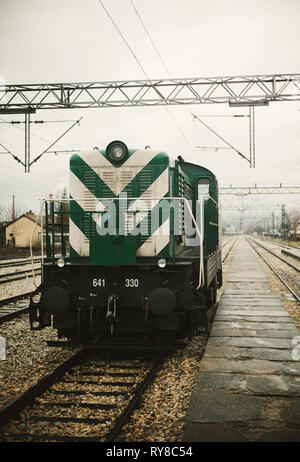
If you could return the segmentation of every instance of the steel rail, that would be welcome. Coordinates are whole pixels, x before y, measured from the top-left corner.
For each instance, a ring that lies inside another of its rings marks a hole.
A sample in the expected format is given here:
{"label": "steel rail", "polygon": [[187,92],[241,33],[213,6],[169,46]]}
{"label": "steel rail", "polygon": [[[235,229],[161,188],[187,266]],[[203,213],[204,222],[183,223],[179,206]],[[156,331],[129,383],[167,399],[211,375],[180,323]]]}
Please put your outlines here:
{"label": "steel rail", "polygon": [[[92,441],[99,441],[99,439],[104,437],[106,442],[114,441],[135,408],[138,404],[141,397],[151,384],[157,373],[160,369],[166,357],[167,352],[161,352],[152,365],[142,382],[138,383],[133,396],[126,405],[125,409],[116,420],[112,427],[108,432],[106,436],[101,434],[93,437],[83,436],[68,436],[56,434],[42,434],[19,433],[21,434],[12,433],[11,437],[17,440],[31,437],[37,441]],[[83,349],[61,364],[53,371],[35,384],[1,409],[0,410],[0,428],[10,420],[19,416],[27,405],[31,405],[34,400],[45,392],[58,380],[64,380],[64,375],[75,366],[81,363],[87,356],[87,350]],[[87,423],[94,424],[107,421],[107,418],[90,417],[82,418],[77,417],[45,416],[29,416],[29,421],[42,420],[46,422],[62,422]],[[83,407],[107,410],[118,404],[107,404],[106,403],[83,403]],[[115,376],[115,373],[105,372],[97,372],[93,371],[83,372],[84,376],[102,376],[106,374],[109,376]],[[127,395],[128,391],[110,391],[94,392],[95,395],[101,394],[109,396],[112,394]],[[53,401],[47,404],[64,407],[69,407],[70,402],[61,401],[57,403]],[[112,385],[127,385],[132,383],[124,381],[119,382],[103,382],[103,384]],[[135,372],[116,373],[119,377],[135,376]],[[55,392],[64,394],[69,391],[63,390]],[[89,383],[99,384],[98,380],[93,383],[89,378]],[[81,383],[77,379],[75,383]],[[76,394],[76,390],[70,391]],[[124,367],[130,369],[129,365]]]}
{"label": "steel rail", "polygon": [[156,360],[150,370],[147,374],[145,378],[138,386],[133,397],[120,416],[116,420],[115,424],[106,437],[105,442],[113,442],[116,438],[133,411],[137,406],[141,397],[151,384],[158,372],[161,368],[164,361],[167,353],[163,352]]}
{"label": "steel rail", "polygon": [[300,250],[300,246],[298,246],[290,244],[284,244],[284,241],[280,242],[275,241],[271,239],[267,238],[266,240],[269,242],[274,243],[276,245],[287,248],[295,249]]}
{"label": "steel rail", "polygon": [[252,248],[259,256],[270,269],[283,284],[292,294],[297,301],[299,304],[300,302],[300,297],[288,284],[278,273],[272,265],[268,263],[266,259],[260,254],[251,242],[250,239],[246,239],[249,244]]}
{"label": "steel rail", "polygon": [[291,263],[287,261],[281,257],[271,250],[261,244],[255,240],[251,238],[248,238],[257,244],[259,246],[277,258],[295,270],[295,271],[300,272],[300,269]]}
{"label": "steel rail", "polygon": [[19,316],[22,314],[26,314],[29,310],[29,306],[21,308],[12,310],[13,311],[6,312],[3,314],[1,314],[1,309],[0,312],[0,324],[2,324],[4,322],[6,322]]}
{"label": "steel rail", "polygon": [[20,300],[24,298],[29,297],[35,293],[37,291],[33,290],[35,291],[31,291],[24,293],[13,296],[3,299],[0,300],[0,307],[4,305],[5,304],[10,303],[15,301]]}
{"label": "steel rail", "polygon": [[61,364],[53,371],[46,376],[39,380],[39,381],[24,392],[19,395],[13,400],[5,406],[0,409],[0,428],[9,420],[15,418],[27,405],[31,403],[39,396],[49,388],[56,380],[64,375],[69,369],[75,365],[82,359],[84,354],[84,350],[80,350],[79,352],[75,353],[72,357],[65,361]]}
{"label": "steel rail", "polygon": [[[25,265],[29,264],[27,265],[31,264],[31,259],[29,258],[27,259],[23,259],[18,261],[14,261],[11,263],[8,261],[4,263],[3,262],[1,263],[0,261],[0,268],[5,267],[9,268],[12,267]],[[41,261],[41,257],[36,257],[35,259],[34,257],[34,262],[38,262],[37,263]]]}
{"label": "steel rail", "polygon": [[[28,269],[30,270],[26,270],[14,273],[11,273],[0,275],[0,283],[2,284],[11,282],[19,280],[33,277],[32,273],[32,269]],[[7,276],[20,275],[18,274],[23,274],[23,276],[14,277],[10,278],[9,276],[7,279]],[[36,269],[36,273],[37,275],[41,274],[41,270],[40,269]],[[6,280],[1,278],[5,278],[6,276]]]}
{"label": "steel rail", "polygon": [[26,259],[31,258],[27,256],[29,255],[21,255],[19,256],[11,255],[9,256],[2,256],[0,257],[0,261],[9,260],[17,260],[18,258],[21,259]]}
{"label": "steel rail", "polygon": [[[14,310],[12,306],[12,310],[4,313],[0,315],[0,324],[15,318],[23,314],[26,314],[29,310],[29,303],[28,306],[23,308],[15,309]],[[36,293],[36,290],[10,297],[0,300],[0,314],[1,312],[1,308],[4,305],[12,303],[15,301],[21,300],[30,296]]]}
{"label": "steel rail", "polygon": [[[224,258],[222,259],[222,263],[224,263],[227,258],[228,257],[230,253],[238,238],[235,238],[234,241],[230,247]],[[230,243],[232,242],[231,240]],[[226,245],[225,243],[224,245]]]}

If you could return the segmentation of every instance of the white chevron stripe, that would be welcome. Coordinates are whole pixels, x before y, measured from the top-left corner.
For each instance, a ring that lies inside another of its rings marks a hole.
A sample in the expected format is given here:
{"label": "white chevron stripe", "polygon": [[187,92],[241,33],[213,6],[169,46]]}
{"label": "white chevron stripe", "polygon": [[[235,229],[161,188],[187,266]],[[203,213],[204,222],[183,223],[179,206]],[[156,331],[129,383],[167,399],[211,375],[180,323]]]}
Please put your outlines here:
{"label": "white chevron stripe", "polygon": [[[85,212],[90,211],[96,211],[98,212],[105,211],[106,208],[102,202],[96,198],[92,192],[84,185],[72,171],[70,171],[70,195],[75,199],[78,204]],[[93,213],[92,218],[96,224],[100,226],[101,222],[101,214]],[[87,240],[87,237],[84,238]]]}
{"label": "white chevron stripe", "polygon": [[157,256],[169,242],[170,235],[169,226],[170,226],[169,217],[155,232],[154,234],[147,239],[144,243],[137,251],[137,256]]}
{"label": "white chevron stripe", "polygon": [[[168,192],[169,187],[168,186],[168,168],[166,168],[161,175],[157,177],[153,183],[140,195],[139,199],[136,199],[130,206],[127,210],[134,210],[139,207],[139,201],[149,202],[149,198],[154,197],[163,198]],[[156,204],[159,201],[154,201]],[[151,203],[151,198],[150,201]]]}
{"label": "white chevron stripe", "polygon": [[[96,151],[87,152],[81,155],[82,159],[107,185],[117,196],[132,180],[160,151],[141,150],[135,152],[121,167],[116,168],[100,153]],[[169,185],[168,176],[168,168],[166,168],[162,174],[146,189],[142,195],[131,204],[128,210],[131,211],[142,208],[146,205],[146,209],[150,210],[155,207],[159,201],[150,199],[152,197],[164,198],[168,192]],[[71,170],[70,173],[70,193],[72,197],[83,199],[76,202],[86,211],[93,210],[105,210],[104,205],[95,196],[78,178]],[[167,219],[158,229],[137,251],[137,256],[156,256],[169,242],[169,219]],[[89,243],[87,238],[74,223],[70,219],[70,243],[79,255],[84,256],[89,256]],[[133,218],[131,214],[126,217],[129,221],[126,228],[128,233],[132,229],[133,223]],[[141,222],[147,214],[142,212],[136,216],[137,224]],[[97,224],[98,215],[92,217]],[[114,175],[110,174],[114,171]]]}
{"label": "white chevron stripe", "polygon": [[70,169],[70,195],[74,198],[84,198],[84,200],[77,200],[77,202],[84,211],[95,210],[97,205],[98,201],[95,196],[78,178]]}
{"label": "white chevron stripe", "polygon": [[[162,174],[141,194],[140,198],[132,202],[128,208],[128,211],[133,211],[139,209],[145,209],[145,208],[149,211],[153,209],[157,204],[160,200],[151,200],[151,197],[158,197],[162,199],[168,192],[168,168],[166,168]],[[144,212],[136,213],[136,224],[138,225],[143,219],[148,214]],[[132,222],[133,224],[133,218],[130,214],[129,219],[129,223]]]}
{"label": "white chevron stripe", "polygon": [[73,221],[70,218],[69,223],[70,230],[69,231],[70,241],[70,245],[77,253],[79,255],[83,257],[85,256],[89,256],[89,242],[86,237]]}
{"label": "white chevron stripe", "polygon": [[[116,196],[121,192],[120,188],[122,172],[127,172],[127,176],[125,181],[123,175],[122,187],[122,191],[134,178],[160,151],[146,149],[148,150],[141,150],[135,151],[119,168],[109,162],[107,158],[97,151],[89,151],[78,155],[101,179],[113,191]],[[115,175],[110,178],[104,174],[113,168],[115,169]]]}

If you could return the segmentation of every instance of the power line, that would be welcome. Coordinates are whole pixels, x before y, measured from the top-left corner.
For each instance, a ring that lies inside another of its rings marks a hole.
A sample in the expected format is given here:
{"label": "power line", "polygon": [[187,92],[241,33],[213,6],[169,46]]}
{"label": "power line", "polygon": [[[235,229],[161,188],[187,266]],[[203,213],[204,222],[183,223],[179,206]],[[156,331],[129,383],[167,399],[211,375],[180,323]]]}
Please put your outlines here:
{"label": "power line", "polygon": [[[165,99],[156,87],[154,87],[147,73],[141,63],[132,49],[111,15],[103,3],[102,0],[98,0],[107,15],[119,34],[132,55],[140,68],[147,79],[150,85],[153,89],[161,98]],[[192,147],[175,118],[170,112],[168,108],[166,108],[168,113],[186,141],[192,151]],[[147,30],[141,18],[132,2],[131,2],[138,16],[138,17],[142,24],[145,30],[161,60],[161,58],[156,47]],[[165,68],[165,63],[164,66]]]}
{"label": "power line", "polygon": [[197,116],[193,114],[190,114],[194,117],[193,118],[197,120],[212,132],[218,137],[226,144],[238,154],[250,163],[250,160],[243,154],[228,142],[220,135],[209,126],[205,123]]}
{"label": "power line", "polygon": [[82,117],[79,119],[73,124],[64,132],[53,142],[48,146],[46,150],[45,150],[33,160],[30,162],[30,166],[38,160],[58,141],[64,136],[77,124],[81,121]]}
{"label": "power line", "polygon": [[130,2],[135,12],[141,23],[143,28],[151,43],[161,63],[169,77],[172,78],[166,65],[158,50],[158,49],[151,37],[135,5],[132,0],[130,0]]}
{"label": "power line", "polygon": [[[130,0],[130,2],[138,18],[141,23],[143,28],[153,47],[161,63],[170,79],[172,78],[170,73],[164,61],[159,52],[157,47],[154,42],[143,21],[135,5],[132,0]],[[193,153],[193,149],[190,143],[182,129],[168,107],[165,107],[165,108],[180,132],[183,137],[188,145],[192,151]]]}
{"label": "power line", "polygon": [[[30,120],[29,123],[32,124],[36,124],[53,123],[60,123],[69,122],[73,122],[76,120]],[[0,124],[9,124],[14,125],[25,124],[25,121],[16,120],[10,121],[5,121],[2,119],[0,119]]]}
{"label": "power line", "polygon": [[151,84],[150,78],[148,76],[145,70],[142,65],[138,59],[136,55],[130,46],[128,42],[124,36],[115,22],[113,18],[103,3],[102,0],[98,0],[105,12],[114,26],[124,42],[132,55],[136,61],[138,65],[149,82]]}
{"label": "power line", "polygon": [[23,164],[21,165],[25,166],[24,162],[15,155],[10,151],[1,143],[0,142],[0,146],[6,151],[6,153],[11,155],[17,162]]}

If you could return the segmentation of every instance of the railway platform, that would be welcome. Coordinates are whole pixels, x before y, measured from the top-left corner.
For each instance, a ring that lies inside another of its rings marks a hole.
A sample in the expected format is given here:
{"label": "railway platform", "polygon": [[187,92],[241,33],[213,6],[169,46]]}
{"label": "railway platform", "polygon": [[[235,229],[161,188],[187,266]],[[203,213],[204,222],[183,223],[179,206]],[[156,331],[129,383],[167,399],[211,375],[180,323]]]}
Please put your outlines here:
{"label": "railway platform", "polygon": [[290,249],[286,249],[281,251],[282,253],[288,256],[290,256],[298,260],[300,260],[300,248],[299,250],[297,249],[292,249],[294,250]]}
{"label": "railway platform", "polygon": [[256,256],[246,241],[241,237],[235,245],[233,256],[227,276],[226,289],[221,298],[205,353],[191,398],[185,428],[184,440],[191,442],[237,442],[248,441],[271,442],[300,442],[300,354],[297,348],[300,344],[300,333],[283,305],[280,294],[271,292],[268,279]]}

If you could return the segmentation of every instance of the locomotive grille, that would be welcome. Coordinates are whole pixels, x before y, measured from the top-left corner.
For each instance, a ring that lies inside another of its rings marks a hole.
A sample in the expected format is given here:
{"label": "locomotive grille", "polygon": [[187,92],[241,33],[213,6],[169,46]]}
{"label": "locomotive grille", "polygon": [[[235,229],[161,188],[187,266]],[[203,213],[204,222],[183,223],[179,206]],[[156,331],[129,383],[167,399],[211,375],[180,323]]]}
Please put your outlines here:
{"label": "locomotive grille", "polygon": [[[96,202],[94,194],[90,191],[95,191],[96,183],[96,174],[90,170],[85,168],[83,171],[83,181],[87,188],[84,188],[82,193],[83,201],[83,210],[96,210]],[[90,228],[90,218],[89,213],[85,212],[82,218],[82,228],[84,235],[84,241],[87,245],[89,243],[89,239],[94,235],[94,227]]]}
{"label": "locomotive grille", "polygon": [[[151,169],[145,169],[140,173],[139,178],[139,190],[144,191],[143,195],[143,199],[147,206],[148,210],[152,209],[151,208],[151,202],[150,198],[154,196],[153,187],[151,187],[152,183],[152,174]],[[151,220],[149,215],[148,220],[141,224],[141,243],[146,243],[150,245],[152,241],[151,236]],[[141,212],[140,215],[143,219],[147,216],[147,212]]]}
{"label": "locomotive grille", "polygon": [[[70,222],[72,226],[71,247],[77,255],[86,256],[90,255],[91,249],[101,248],[102,242],[109,242],[116,243],[121,241],[100,238],[102,234],[97,226],[103,227],[103,220],[103,212],[112,210],[110,200],[115,206],[115,210],[117,214],[115,222],[119,228],[116,233],[127,236],[136,236],[136,241],[137,256],[154,256],[163,251],[167,254],[167,247],[169,243],[169,219],[164,218],[164,223],[157,225],[157,211],[159,207],[159,199],[166,197],[169,193],[169,177],[168,160],[163,152],[162,158],[157,158],[158,163],[153,160],[162,153],[156,151],[136,151],[121,165],[112,165],[105,157],[105,153],[89,152],[76,157],[71,165],[71,174],[70,193],[75,200],[70,217]],[[123,243],[130,247],[135,240],[130,238]],[[152,230],[151,217],[153,208],[155,212],[155,219]],[[108,213],[105,217],[110,221],[112,215]],[[98,261],[102,261],[100,252]],[[113,220],[109,222],[109,226],[113,224]],[[125,218],[124,225],[121,217]]]}

